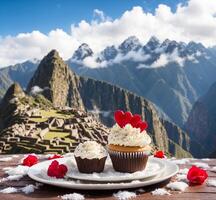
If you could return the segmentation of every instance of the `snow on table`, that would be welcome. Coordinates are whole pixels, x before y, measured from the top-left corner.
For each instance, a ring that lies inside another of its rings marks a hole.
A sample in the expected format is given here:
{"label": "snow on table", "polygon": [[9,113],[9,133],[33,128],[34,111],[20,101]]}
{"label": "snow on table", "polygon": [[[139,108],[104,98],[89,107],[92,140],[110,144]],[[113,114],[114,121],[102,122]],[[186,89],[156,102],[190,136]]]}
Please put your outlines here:
{"label": "snow on table", "polygon": [[[156,199],[158,200],[171,199],[175,200],[190,199],[216,199],[216,159],[192,159],[188,158],[182,159],[170,159],[172,163],[173,161],[181,167],[177,175],[170,180],[152,186],[119,191],[120,190],[110,191],[87,191],[73,190],[45,185],[38,185],[37,183],[26,176],[29,167],[24,167],[19,165],[24,155],[10,155],[6,156],[0,155],[0,160],[2,159],[5,160],[0,162],[0,195],[1,199],[7,200],[16,199],[20,200],[37,199],[57,200],[64,199],[75,199],[79,200],[86,199],[97,199],[99,200],[104,199],[108,200],[121,199],[145,199],[152,200]],[[186,176],[189,168],[195,164],[206,169],[209,175],[209,178],[204,185],[200,186],[186,187]],[[183,182],[184,191],[174,191],[179,189],[179,182]],[[47,160],[47,156],[42,155],[38,157],[43,160]],[[9,158],[7,159],[3,159],[4,158]]]}

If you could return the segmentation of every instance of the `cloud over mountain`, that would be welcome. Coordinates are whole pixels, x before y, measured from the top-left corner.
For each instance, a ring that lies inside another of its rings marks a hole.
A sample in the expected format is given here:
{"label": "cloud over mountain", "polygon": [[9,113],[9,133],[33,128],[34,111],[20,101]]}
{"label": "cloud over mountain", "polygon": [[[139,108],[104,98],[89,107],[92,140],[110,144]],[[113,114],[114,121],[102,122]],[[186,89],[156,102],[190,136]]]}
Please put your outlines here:
{"label": "cloud over mountain", "polygon": [[134,35],[138,37],[143,44],[154,34],[161,41],[168,38],[178,41],[188,42],[192,40],[198,42],[200,42],[207,46],[216,45],[216,1],[210,0],[190,0],[185,4],[178,4],[176,9],[173,13],[169,6],[162,4],[158,5],[158,6],[153,13],[149,13],[143,8],[138,6],[126,11],[118,19],[112,19],[106,16],[101,10],[95,9],[94,12],[94,16],[91,22],[83,20],[80,23],[71,25],[71,32],[67,33],[60,29],[53,30],[46,34],[36,31],[29,33],[21,33],[15,36],[0,37],[0,67],[11,64],[17,63],[33,57],[40,58],[50,50],[54,48],[58,50],[64,59],[68,59],[82,42],[90,45],[93,51],[97,53],[105,47],[113,44],[118,46],[119,42],[132,35]]}

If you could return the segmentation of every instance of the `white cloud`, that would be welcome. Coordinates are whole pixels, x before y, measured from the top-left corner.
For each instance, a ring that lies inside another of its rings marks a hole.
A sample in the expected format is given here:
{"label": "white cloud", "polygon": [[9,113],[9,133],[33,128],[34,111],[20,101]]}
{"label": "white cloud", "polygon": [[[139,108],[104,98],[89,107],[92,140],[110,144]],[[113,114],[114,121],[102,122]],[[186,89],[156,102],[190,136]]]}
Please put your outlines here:
{"label": "white cloud", "polygon": [[169,58],[167,54],[161,54],[159,58],[154,62],[152,63],[151,67],[155,68],[160,67],[166,66],[169,62],[170,59]]}
{"label": "white cloud", "polygon": [[96,61],[96,57],[94,56],[89,56],[91,57],[87,57],[82,61],[84,62],[81,62],[84,66],[93,68],[102,67],[106,66],[106,63],[105,62],[100,64],[97,62]]}
{"label": "white cloud", "polygon": [[[192,40],[202,43],[207,46],[216,45],[216,0],[190,0],[185,4],[179,4],[175,12],[172,12],[170,8],[167,5],[161,4],[156,8],[154,13],[147,12],[142,8],[138,6],[124,12],[119,18],[111,20],[101,11],[97,9],[94,10],[94,19],[90,22],[83,20],[76,25],[74,23],[71,27],[71,33],[67,33],[60,29],[53,30],[46,34],[36,31],[29,33],[21,33],[15,36],[0,37],[0,66],[12,64],[36,57],[37,58],[41,58],[49,51],[54,48],[58,50],[64,59],[68,59],[79,44],[84,42],[88,43],[95,53],[101,50],[106,46],[112,44],[117,45],[126,38],[132,35],[136,35],[144,44],[152,35],[154,35],[161,40],[168,38],[172,40],[188,42]],[[161,57],[162,61],[165,62],[166,58]]]}
{"label": "white cloud", "polygon": [[87,67],[93,68],[102,67],[108,67],[109,65],[118,64],[122,62],[122,61],[131,60],[137,62],[143,62],[149,59],[150,57],[150,55],[144,54],[143,51],[139,50],[140,51],[130,51],[125,55],[118,53],[116,57],[114,59],[107,61],[102,61],[101,63],[97,62],[96,61],[97,57],[98,59],[98,54],[96,54],[93,56],[86,57],[83,61],[78,61],[74,60],[72,61],[77,62]]}
{"label": "white cloud", "polygon": [[186,58],[187,60],[192,62],[195,63],[199,63],[199,62],[198,58],[202,56],[206,59],[208,59],[206,55],[206,53],[200,51],[196,51],[196,52],[192,54],[187,56]]}
{"label": "white cloud", "polygon": [[125,55],[119,53],[114,59],[114,60],[111,61],[114,63],[119,63],[125,60],[130,60],[138,62],[143,62],[149,59],[150,57],[150,55],[146,54],[145,55],[141,49],[138,51],[130,51]]}
{"label": "white cloud", "polygon": [[167,65],[168,63],[172,63],[174,62],[178,64],[178,65],[182,67],[184,66],[185,58],[180,57],[177,49],[176,49],[170,54],[168,54],[162,53],[158,59],[154,62],[151,65],[151,67],[155,68],[159,67],[163,67]]}
{"label": "white cloud", "polygon": [[141,63],[139,65],[138,63],[137,69],[147,68],[151,68],[151,66]]}
{"label": "white cloud", "polygon": [[30,33],[21,33],[14,37],[8,36],[0,40],[0,67],[25,61],[24,60],[37,58],[40,59],[48,53],[51,49],[57,49],[63,58],[69,58],[74,50],[79,44],[76,39],[72,37],[61,29],[57,29],[48,33],[47,35],[42,33],[39,31],[34,31]]}
{"label": "white cloud", "polygon": [[98,9],[94,9],[93,14],[94,19],[97,23],[98,21],[101,22],[107,21],[111,20],[111,18],[107,16],[106,16],[104,12]]}
{"label": "white cloud", "polygon": [[[151,64],[151,67],[155,68],[159,67],[163,67],[170,63],[174,63],[174,62],[178,64],[179,66],[184,67],[185,62],[186,60],[195,63],[199,63],[198,57],[205,56],[205,54],[199,51],[197,51],[194,53],[185,57],[180,57],[179,53],[177,48],[170,54],[168,54],[162,53],[156,61]],[[142,66],[138,66],[138,68],[144,68],[148,67],[144,65]]]}
{"label": "white cloud", "polygon": [[38,86],[33,86],[31,89],[30,94],[33,95],[33,96],[43,92],[45,90],[43,89]]}
{"label": "white cloud", "polygon": [[192,55],[188,55],[187,59],[190,61],[195,62],[193,63],[197,63],[198,62],[195,57],[193,53]]}

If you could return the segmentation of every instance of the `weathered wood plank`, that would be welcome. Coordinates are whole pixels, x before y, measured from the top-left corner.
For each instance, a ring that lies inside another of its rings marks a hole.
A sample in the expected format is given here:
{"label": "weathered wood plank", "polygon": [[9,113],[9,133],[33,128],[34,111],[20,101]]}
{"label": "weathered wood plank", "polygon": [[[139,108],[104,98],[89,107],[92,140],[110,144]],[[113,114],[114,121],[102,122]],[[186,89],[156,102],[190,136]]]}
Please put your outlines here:
{"label": "weathered wood plank", "polygon": [[[1,200],[17,199],[24,200],[31,199],[32,200],[40,198],[53,200],[57,199],[60,200],[59,195],[63,195],[69,193],[77,192],[85,195],[86,199],[98,199],[103,200],[101,199],[110,200],[115,199],[112,194],[118,191],[80,191],[54,187],[53,186],[43,185],[37,190],[33,193],[26,195],[22,193],[10,194],[0,194]],[[136,199],[160,200],[165,199],[172,200],[176,199],[185,200],[189,199],[216,200],[216,187],[208,187],[205,185],[189,187],[184,193],[182,193],[171,191],[172,195],[170,196],[152,196],[151,191],[157,188],[165,187],[168,182],[169,181],[165,181],[165,182],[144,188],[145,193],[140,194],[137,189],[132,189],[129,191],[136,191],[138,195]],[[26,176],[19,181],[0,182],[0,189],[8,187],[14,187],[18,188],[23,187],[29,184],[35,184],[35,182]],[[6,176],[2,169],[5,167],[13,167],[17,165],[17,164],[24,155],[19,155],[19,158],[14,158],[10,161],[6,162],[0,162],[0,179]],[[210,160],[205,161],[201,160],[192,160],[192,162],[199,162],[208,163],[211,167],[216,166],[216,159]],[[208,171],[209,177],[216,180],[216,173]],[[188,168],[192,165],[185,164],[187,165],[180,165],[180,168]],[[0,155],[0,158],[5,157],[9,157],[12,155]]]}
{"label": "weathered wood plank", "polygon": [[[216,196],[216,193],[209,194],[203,193],[195,193],[191,194],[187,193],[173,194],[169,196],[153,196],[149,193],[143,193],[145,194],[140,194],[134,199],[139,200],[144,200],[142,199],[152,200],[162,200],[166,199],[170,200],[174,200],[178,199],[183,200],[215,200]],[[48,192],[37,192],[26,195],[22,193],[12,194],[1,194],[1,199],[4,200],[18,199],[21,200],[30,200],[28,199],[34,200],[38,200],[38,198],[40,198],[52,200],[60,200],[59,196],[70,193],[75,192],[68,190],[70,191],[65,190],[64,192],[62,191],[53,191],[51,194],[48,190]],[[85,198],[91,200],[95,199],[106,200],[116,200],[112,195],[112,194],[107,195],[105,194],[95,195],[91,194],[91,195],[80,192],[78,193],[84,194]]]}

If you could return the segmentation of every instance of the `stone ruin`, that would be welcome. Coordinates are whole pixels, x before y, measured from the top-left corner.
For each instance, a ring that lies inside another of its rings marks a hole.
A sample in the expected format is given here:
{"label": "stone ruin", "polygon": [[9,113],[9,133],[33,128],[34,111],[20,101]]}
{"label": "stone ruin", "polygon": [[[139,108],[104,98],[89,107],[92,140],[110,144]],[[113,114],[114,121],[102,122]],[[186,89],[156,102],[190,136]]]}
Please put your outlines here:
{"label": "stone ruin", "polygon": [[[76,146],[81,142],[89,140],[93,140],[103,144],[104,146],[107,142],[107,136],[109,133],[109,129],[95,119],[92,115],[85,112],[70,108],[66,108],[57,111],[68,116],[66,119],[58,117],[52,116],[47,118],[47,120],[40,122],[36,122],[30,118],[45,118],[41,113],[39,108],[33,108],[33,109],[28,106],[21,106],[13,113],[18,116],[13,125],[4,130],[0,134],[0,153],[57,153],[61,154],[62,153],[73,152]],[[68,133],[67,139],[59,137],[55,137],[49,140],[44,138],[49,131],[56,132]]]}

